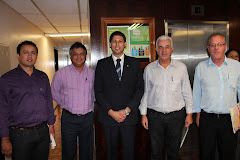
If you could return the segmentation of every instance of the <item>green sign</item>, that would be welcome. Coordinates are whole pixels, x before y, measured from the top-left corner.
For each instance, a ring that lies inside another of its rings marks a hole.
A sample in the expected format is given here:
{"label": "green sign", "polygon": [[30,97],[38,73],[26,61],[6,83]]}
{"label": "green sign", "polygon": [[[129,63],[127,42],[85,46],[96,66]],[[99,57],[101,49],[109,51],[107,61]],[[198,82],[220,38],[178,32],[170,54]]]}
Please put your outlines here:
{"label": "green sign", "polygon": [[[126,37],[126,41],[127,45],[126,49],[124,51],[125,54],[131,56],[139,58],[150,58],[150,53],[149,34],[149,26],[141,26],[133,30],[128,30],[129,26],[108,26],[107,29],[108,37],[108,41],[110,36],[113,32],[118,31],[122,32]],[[110,47],[108,42],[108,56],[112,54],[112,51]]]}

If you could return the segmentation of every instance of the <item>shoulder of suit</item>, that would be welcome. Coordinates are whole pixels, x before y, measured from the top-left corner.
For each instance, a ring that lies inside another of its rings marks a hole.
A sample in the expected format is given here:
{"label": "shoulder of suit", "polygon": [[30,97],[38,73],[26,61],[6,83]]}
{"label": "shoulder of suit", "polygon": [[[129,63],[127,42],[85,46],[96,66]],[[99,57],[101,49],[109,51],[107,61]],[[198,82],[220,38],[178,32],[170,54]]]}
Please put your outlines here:
{"label": "shoulder of suit", "polygon": [[125,58],[128,59],[134,60],[138,60],[138,58],[133,57],[126,55],[125,54]]}
{"label": "shoulder of suit", "polygon": [[125,60],[131,63],[136,62],[136,63],[140,63],[140,60],[138,58],[132,57],[125,55]]}
{"label": "shoulder of suit", "polygon": [[112,59],[112,56],[109,56],[98,60],[98,62],[103,62],[108,61]]}

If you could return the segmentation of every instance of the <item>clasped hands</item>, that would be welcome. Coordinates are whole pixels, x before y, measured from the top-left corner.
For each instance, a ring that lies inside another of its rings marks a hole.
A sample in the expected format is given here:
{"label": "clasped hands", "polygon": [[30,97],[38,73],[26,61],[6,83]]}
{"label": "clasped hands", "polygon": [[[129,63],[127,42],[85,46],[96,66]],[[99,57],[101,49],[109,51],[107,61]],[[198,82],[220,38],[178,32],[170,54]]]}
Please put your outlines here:
{"label": "clasped hands", "polygon": [[[126,118],[127,117],[126,113],[124,109],[117,111],[113,111],[115,110],[110,109],[108,112],[109,115],[115,120],[119,123],[123,122]],[[129,113],[131,111],[130,108],[127,107],[126,109],[127,109]]]}

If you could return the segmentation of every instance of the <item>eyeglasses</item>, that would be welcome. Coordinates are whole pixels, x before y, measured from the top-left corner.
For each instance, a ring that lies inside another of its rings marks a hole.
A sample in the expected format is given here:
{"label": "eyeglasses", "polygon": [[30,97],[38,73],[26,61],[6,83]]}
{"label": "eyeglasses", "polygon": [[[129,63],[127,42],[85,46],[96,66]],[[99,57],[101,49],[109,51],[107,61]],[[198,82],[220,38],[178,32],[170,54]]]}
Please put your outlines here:
{"label": "eyeglasses", "polygon": [[209,44],[208,46],[212,48],[215,48],[216,46],[221,47],[225,45],[225,43],[219,43],[217,44]]}

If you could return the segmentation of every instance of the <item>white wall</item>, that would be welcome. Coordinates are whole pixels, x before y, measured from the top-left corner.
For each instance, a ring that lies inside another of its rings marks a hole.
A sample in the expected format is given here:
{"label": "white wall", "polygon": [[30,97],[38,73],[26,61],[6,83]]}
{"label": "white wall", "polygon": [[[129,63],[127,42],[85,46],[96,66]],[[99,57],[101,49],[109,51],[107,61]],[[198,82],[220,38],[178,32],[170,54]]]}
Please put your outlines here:
{"label": "white wall", "polygon": [[[7,5],[1,0],[0,1],[0,45],[1,43],[8,46],[9,46],[10,56],[10,67],[11,69],[15,68],[18,64],[18,60],[16,58],[16,49],[18,44],[25,40],[29,40],[34,42],[37,46],[39,51],[38,56],[37,62],[35,66],[36,68],[45,72],[48,76],[51,83],[54,73],[55,73],[54,62],[54,47],[58,48],[58,51],[61,53],[62,48],[49,38],[45,37],[43,32],[14,10]],[[4,68],[0,68],[1,71]]]}

